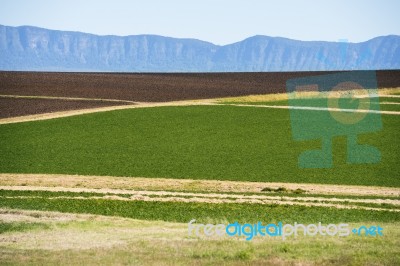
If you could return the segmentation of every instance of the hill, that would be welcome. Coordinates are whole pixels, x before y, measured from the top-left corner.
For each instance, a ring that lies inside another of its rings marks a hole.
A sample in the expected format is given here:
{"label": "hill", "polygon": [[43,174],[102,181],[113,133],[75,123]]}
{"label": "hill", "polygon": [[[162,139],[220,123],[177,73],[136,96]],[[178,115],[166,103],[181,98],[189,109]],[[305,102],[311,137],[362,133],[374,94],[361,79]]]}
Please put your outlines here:
{"label": "hill", "polygon": [[29,26],[13,27],[0,25],[0,70],[58,71],[94,71],[127,72],[242,72],[265,71],[310,71],[343,70],[394,69],[400,69],[400,36],[393,35],[378,37],[365,42],[358,43],[307,41],[300,41],[277,37],[259,36],[254,36],[239,42],[222,46],[194,39],[180,39],[153,35],[119,36],[101,36],[77,32],[51,30]]}

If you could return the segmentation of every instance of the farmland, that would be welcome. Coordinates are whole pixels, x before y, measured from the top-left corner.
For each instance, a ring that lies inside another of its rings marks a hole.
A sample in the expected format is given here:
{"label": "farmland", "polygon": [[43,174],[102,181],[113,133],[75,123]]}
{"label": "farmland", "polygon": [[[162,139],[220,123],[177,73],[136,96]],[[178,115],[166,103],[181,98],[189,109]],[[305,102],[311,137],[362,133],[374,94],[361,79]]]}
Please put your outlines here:
{"label": "farmland", "polygon": [[[205,99],[262,94],[286,93],[286,83],[288,79],[334,73],[336,72],[262,72],[256,73],[252,72],[246,73],[167,73],[163,74],[145,73],[68,73],[46,72],[12,72],[0,71],[0,91],[2,95],[19,95],[65,97],[111,99],[126,100],[140,102],[164,102],[182,100]],[[400,86],[399,76],[400,70],[386,70],[384,71],[376,71],[377,79],[379,88],[395,88]]]}
{"label": "farmland", "polygon": [[95,108],[118,105],[129,104],[125,102],[105,101],[81,100],[73,100],[40,98],[26,97],[21,98],[11,97],[4,97],[0,99],[0,118],[4,118],[22,116],[38,114],[48,113],[72,110],[77,110]]}
{"label": "farmland", "polygon": [[291,137],[288,110],[226,106],[184,106],[176,107],[142,108],[90,114],[34,123],[9,124],[0,127],[2,153],[0,157],[1,172],[10,173],[54,173],[89,175],[130,176],[257,181],[273,182],[317,183],[360,185],[400,186],[399,179],[392,173],[400,170],[398,148],[400,146],[398,129],[400,120],[395,116],[383,116],[384,130],[371,134],[366,139],[361,136],[361,140],[382,149],[383,159],[379,165],[348,165],[345,160],[346,149],[345,138],[336,138],[335,143],[335,168],[323,170],[324,181],[320,179],[322,169],[298,169],[297,164],[297,157],[302,151],[318,146],[318,140],[307,142],[294,142]]}
{"label": "farmland", "polygon": [[[81,263],[92,265],[100,263],[184,265],[225,263],[238,265],[259,264],[284,264],[325,265],[360,264],[395,265],[399,263],[400,215],[399,146],[400,104],[398,71],[381,71],[376,74],[381,88],[380,109],[391,113],[382,113],[383,130],[359,136],[359,142],[377,147],[383,158],[379,164],[346,164],[346,137],[340,136],[333,138],[334,167],[323,169],[302,169],[298,167],[298,156],[302,151],[319,148],[319,139],[303,142],[293,141],[287,99],[284,93],[286,79],[311,74],[306,72],[286,73],[144,74],[58,73],[0,72],[0,100],[2,111],[0,122],[0,260],[6,263],[50,264]],[[320,222],[324,224],[348,223],[352,228],[377,225],[384,228],[384,236],[300,236],[286,239],[256,237],[250,242],[241,238],[194,236],[187,235],[187,223],[192,219],[205,224],[274,222],[311,224]],[[317,111],[303,110],[305,114]]]}

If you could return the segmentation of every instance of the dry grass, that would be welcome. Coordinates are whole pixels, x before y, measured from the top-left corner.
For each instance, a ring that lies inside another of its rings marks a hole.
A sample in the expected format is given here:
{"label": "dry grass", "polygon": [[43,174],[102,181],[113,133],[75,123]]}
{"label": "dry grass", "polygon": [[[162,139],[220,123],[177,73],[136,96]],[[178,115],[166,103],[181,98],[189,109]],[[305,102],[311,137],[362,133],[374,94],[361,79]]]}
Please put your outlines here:
{"label": "dry grass", "polygon": [[[97,193],[97,196],[81,197],[77,195],[71,196],[65,196],[49,197],[49,199],[78,199],[82,200],[97,199],[106,199],[128,201],[142,201],[165,202],[183,202],[220,204],[227,203],[265,204],[285,205],[331,207],[341,209],[358,209],[380,211],[400,212],[400,200],[394,199],[361,199],[326,197],[310,196],[306,197],[302,197],[278,195],[251,195],[235,194],[213,193],[174,192],[164,191],[145,191],[113,189],[66,188],[62,187],[13,186],[0,186],[0,190],[27,191],[40,191],[84,193]],[[15,196],[11,198],[36,198],[36,196]],[[380,208],[381,204],[389,204],[392,208]],[[356,204],[369,204],[368,207]]]}
{"label": "dry grass", "polygon": [[288,99],[287,93],[280,93],[276,94],[270,94],[252,95],[236,97],[229,97],[216,99],[217,102],[229,102],[233,103],[240,102],[268,102],[286,100]]}
{"label": "dry grass", "polygon": [[[240,237],[231,238],[226,236],[220,237],[188,236],[187,229],[187,224],[156,221],[143,221],[114,217],[108,217],[93,215],[80,215],[51,212],[28,211],[0,209],[0,221],[4,213],[16,216],[29,217],[51,225],[46,229],[37,229],[24,232],[6,232],[0,236],[0,260],[6,264],[25,264],[49,265],[80,264],[88,265],[111,264],[126,265],[130,264],[149,265],[202,265],[206,264],[243,265],[338,265],[348,264],[355,265],[362,265],[367,263],[377,265],[396,265],[400,261],[398,250],[400,235],[400,228],[398,223],[391,223],[379,224],[384,230],[384,237],[362,237],[358,236],[340,237],[319,236],[313,237],[298,236],[297,238],[291,237],[284,241],[280,237],[270,238],[255,237],[252,241],[245,241]],[[76,220],[63,221],[64,217],[76,217]],[[41,219],[44,217],[53,217],[52,221]],[[362,224],[352,224],[351,227],[358,227]]]}
{"label": "dry grass", "polygon": [[98,176],[63,175],[56,174],[0,174],[0,186],[31,186],[77,188],[112,189],[135,190],[153,190],[174,191],[197,192],[211,192],[222,193],[226,192],[249,193],[258,193],[267,187],[274,189],[285,188],[292,191],[300,189],[312,194],[342,195],[387,196],[400,197],[400,188],[365,186],[332,185],[322,184],[277,183],[261,182],[228,181],[208,180],[174,179],[160,178],[124,177]]}
{"label": "dry grass", "polygon": [[[217,102],[224,103],[228,102],[232,103],[255,102],[268,102],[288,100],[288,93],[279,93],[277,94],[270,94],[252,95],[236,97],[232,97],[222,98],[216,99]],[[400,88],[383,88],[379,90],[379,95],[382,96],[390,95],[394,93],[400,93]],[[295,95],[298,97],[312,98],[315,97],[321,97],[320,93],[310,92],[302,92]],[[366,92],[362,90],[351,90],[356,95],[362,95]],[[336,93],[329,93],[329,97],[338,97],[343,93],[338,92]],[[328,94],[324,95],[327,96]]]}
{"label": "dry grass", "polygon": [[42,230],[34,230],[26,232],[8,232],[0,236],[0,247],[7,248],[30,250],[38,249],[47,250],[86,249],[101,248],[109,248],[139,239],[164,238],[176,238],[183,239],[186,235],[185,224],[154,221],[146,221],[115,217],[81,214],[73,214],[53,212],[0,209],[0,222],[23,222],[44,223],[51,224],[50,229]]}

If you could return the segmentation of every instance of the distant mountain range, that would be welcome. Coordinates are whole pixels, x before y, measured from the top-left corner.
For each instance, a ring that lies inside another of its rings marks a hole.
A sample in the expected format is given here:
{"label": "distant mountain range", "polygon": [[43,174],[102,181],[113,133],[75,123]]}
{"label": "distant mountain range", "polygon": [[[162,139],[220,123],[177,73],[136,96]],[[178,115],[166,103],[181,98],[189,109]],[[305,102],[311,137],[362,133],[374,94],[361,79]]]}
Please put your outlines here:
{"label": "distant mountain range", "polygon": [[220,46],[207,42],[194,39],[180,39],[153,35],[117,36],[101,36],[78,32],[50,30],[41,28],[28,26],[14,27],[0,25],[0,70],[62,71],[153,72],[207,72],[294,71],[349,70],[385,69],[400,69],[400,36],[393,35],[377,37],[365,42],[357,43],[310,41],[300,41],[277,37],[255,36],[236,43]]}

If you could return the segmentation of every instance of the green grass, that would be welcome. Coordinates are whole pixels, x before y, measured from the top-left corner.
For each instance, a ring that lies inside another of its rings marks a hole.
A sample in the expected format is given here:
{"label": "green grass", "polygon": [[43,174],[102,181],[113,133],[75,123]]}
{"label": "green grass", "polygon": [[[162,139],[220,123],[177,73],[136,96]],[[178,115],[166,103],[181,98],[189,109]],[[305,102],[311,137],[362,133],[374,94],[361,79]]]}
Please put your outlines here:
{"label": "green grass", "polygon": [[[282,192],[281,189],[273,189],[270,191],[271,188],[267,188],[266,191],[255,193],[257,192],[222,192],[222,194],[243,195],[247,195],[247,196],[251,195],[272,196],[297,197],[295,198],[308,197],[334,198],[343,199],[383,199],[400,200],[400,197],[395,195],[391,196],[366,195],[352,195],[330,194],[322,194],[308,193],[298,192],[297,190]],[[196,193],[212,194],[217,192],[205,191],[196,191]],[[189,192],[191,191],[179,190],[165,190],[172,192]],[[220,191],[216,193],[221,193]]]}
{"label": "green grass", "polygon": [[400,98],[397,98],[381,96],[380,98],[379,96],[379,101],[382,102],[389,102],[400,103]]}
{"label": "green grass", "polygon": [[[233,199],[236,195],[252,196],[265,196],[297,198],[317,197],[326,199],[327,201],[331,198],[342,199],[363,199],[400,200],[400,197],[396,196],[359,195],[349,195],[327,194],[302,193],[297,193],[296,190],[292,191],[285,190],[281,188],[275,189],[268,188],[263,192],[256,193],[250,192],[222,192],[204,191],[170,190],[161,190],[167,192],[180,192],[189,193],[210,194],[226,194],[228,199],[231,194]],[[132,196],[132,194],[126,194],[107,192],[108,193],[94,192],[75,192],[61,191],[31,190],[8,190],[0,189],[0,196],[13,196],[17,195],[19,196],[42,197],[83,197],[87,198],[91,197],[114,196],[124,197],[128,198]],[[160,190],[145,190],[151,192],[159,192]],[[146,195],[149,197],[159,197],[159,195]],[[175,197],[175,195],[163,195],[166,197]],[[179,195],[179,197],[194,197],[192,196],[187,196]],[[211,195],[206,197],[212,197]]]}
{"label": "green grass", "polygon": [[[293,142],[290,132],[289,114],[287,110],[278,110],[224,106],[201,106],[195,107],[172,107],[126,110],[27,123],[0,125],[0,172],[41,173],[53,173],[209,179],[378,185],[400,187],[399,172],[399,116],[383,116],[383,131],[360,136],[361,142],[376,146],[382,151],[383,161],[376,165],[349,165],[345,163],[345,137],[334,138],[335,167],[331,169],[298,169],[297,157],[300,152],[319,145],[318,141],[302,142]],[[146,230],[144,225],[136,225],[136,231],[129,231],[133,225],[122,230],[117,223],[108,222],[110,234],[123,234],[118,245],[105,248],[54,250],[15,247],[24,243],[11,244],[0,249],[0,260],[4,264],[83,264],[87,265],[110,264],[158,264],[178,265],[201,264],[228,264],[243,265],[256,264],[375,265],[397,265],[400,260],[398,249],[400,213],[385,211],[353,210],[319,207],[249,204],[228,204],[128,201],[105,199],[89,199],[89,197],[106,195],[102,193],[87,193],[36,191],[14,191],[0,190],[0,207],[5,208],[83,213],[125,217],[151,221],[166,221],[186,223],[192,219],[199,223],[212,223],[227,222],[254,223],[259,221],[293,223],[355,223],[369,225],[382,224],[386,234],[382,237],[351,237],[345,238],[323,237],[291,239],[287,241],[270,240],[262,241],[209,240],[186,241],[174,230],[159,230],[167,236],[153,235],[139,236],[138,232]],[[17,234],[22,231],[32,236],[41,230],[46,230],[46,234],[63,230],[63,237],[69,233],[81,234],[82,240],[91,235],[87,232],[105,232],[105,228],[96,229],[96,225],[60,225],[54,226],[50,223],[1,222],[0,233]],[[268,189],[264,192],[234,194],[306,197],[311,195],[289,193],[280,189]],[[342,195],[337,198],[392,198],[386,197],[363,196],[359,197]],[[391,205],[361,204],[357,205],[393,209]],[[134,235],[133,240],[126,241],[126,231]],[[326,195],[314,195],[324,197],[334,197]],[[157,228],[163,228],[161,224],[156,224]],[[89,220],[95,224],[98,220]]]}
{"label": "green grass", "polygon": [[336,238],[300,239],[291,242],[273,241],[246,242],[242,241],[211,241],[207,240],[197,241],[189,241],[175,240],[173,236],[171,241],[162,241],[151,239],[144,239],[140,241],[136,241],[123,245],[117,245],[110,248],[53,250],[30,249],[26,250],[6,248],[0,249],[0,256],[4,265],[128,265],[256,265],[374,265],[397,266],[400,262],[398,247],[399,243],[398,238],[400,234],[397,230],[392,236],[381,239],[371,238],[360,239],[356,237],[336,240]]}
{"label": "green grass", "polygon": [[0,222],[0,234],[2,234],[8,232],[24,232],[32,230],[47,229],[51,226],[45,223],[38,223],[18,222],[14,222],[10,223],[6,222]]}
{"label": "green grass", "polygon": [[145,220],[158,220],[176,222],[187,222],[194,218],[201,223],[227,221],[232,222],[237,221],[243,223],[254,223],[258,221],[265,221],[291,223],[295,222],[304,223],[316,223],[367,222],[400,222],[400,213],[385,211],[375,211],[355,209],[338,209],[334,208],[278,205],[245,204],[229,203],[222,204],[200,203],[166,202],[126,201],[104,199],[84,199],[62,198],[52,198],[57,195],[57,192],[23,191],[0,191],[0,206],[7,208],[63,212],[78,213],[86,213],[102,215],[126,217]]}
{"label": "green grass", "polygon": [[[277,237],[264,239],[256,236],[252,241],[243,241],[239,238],[198,239],[187,236],[187,224],[173,224],[161,222],[151,222],[131,220],[120,221],[116,220],[110,221],[91,219],[83,222],[63,222],[62,226],[51,224],[52,230],[28,232],[27,238],[35,240],[33,246],[31,241],[13,243],[5,242],[0,250],[0,257],[3,265],[149,265],[213,265],[217,264],[226,265],[399,265],[400,255],[398,251],[400,235],[399,223],[379,223],[384,230],[384,235],[377,237],[358,236],[338,237],[322,236],[308,237],[300,235],[283,240]],[[71,236],[79,236],[86,242],[92,240],[97,246],[81,249],[82,244],[69,245]],[[11,232],[2,239],[18,239],[21,235]],[[110,246],[106,244],[116,239],[119,244]],[[358,227],[363,224],[350,224],[351,227]],[[44,235],[49,236],[44,239],[38,238]],[[50,244],[52,248],[42,248]],[[90,238],[95,232],[96,238]]]}
{"label": "green grass", "polygon": [[15,190],[6,190],[0,189],[0,195],[3,197],[8,197],[6,196],[12,197],[19,196],[40,197],[82,197],[86,198],[93,197],[99,197],[107,195],[117,195],[123,197],[129,197],[132,195],[126,194],[104,193],[82,192],[70,192],[60,191],[56,192],[50,191],[39,191],[19,190],[21,191]]}
{"label": "green grass", "polygon": [[[358,206],[378,208],[397,210],[400,206],[389,203],[370,203],[356,202],[344,201],[339,203],[331,199],[333,198],[338,199],[342,198],[347,200],[356,199],[383,199],[386,197],[357,196],[342,196],[338,195],[331,196],[327,195],[309,194],[303,195],[283,192],[278,188],[280,192],[272,193],[246,193],[246,195],[267,195],[277,197],[279,197],[282,202],[289,201],[285,198],[297,198],[291,200],[297,202],[305,202],[300,199],[303,197],[317,197],[322,198],[324,203],[330,203],[334,204]],[[79,197],[88,198],[93,197],[116,196],[124,198],[129,198],[133,195],[129,194],[103,193],[81,192],[70,192],[34,191],[25,190],[23,191],[5,190],[0,190],[0,197],[30,197],[45,198],[62,199],[66,197],[71,198],[75,198]],[[147,195],[147,197],[154,198],[162,197],[163,198],[177,197],[176,195]],[[238,193],[228,193],[227,199],[236,199],[235,195],[245,195]],[[193,198],[193,195],[179,195],[178,197],[188,199]],[[312,202],[321,202],[316,199]],[[396,199],[390,197],[387,199]],[[209,192],[205,194],[211,194]],[[232,194],[232,197],[228,196]],[[212,196],[208,198],[213,198]]]}
{"label": "green grass", "polygon": [[297,164],[298,156],[302,151],[320,147],[320,140],[297,142],[292,139],[288,110],[278,110],[224,106],[193,106],[189,107],[167,107],[124,110],[33,122],[0,125],[0,172],[10,173],[48,173],[97,175],[159,177],[205,179],[261,181],[298,182],[387,186],[400,187],[400,179],[394,174],[400,171],[399,156],[400,139],[399,134],[400,119],[396,116],[382,116],[384,130],[359,136],[360,143],[367,143],[378,147],[382,154],[382,161],[378,164],[370,164],[350,165],[346,163],[346,139],[342,137],[334,138],[334,167],[330,169],[299,169]]}
{"label": "green grass", "polygon": [[395,111],[400,112],[400,104],[398,105],[386,104],[382,104],[380,107],[381,110],[386,111]]}

